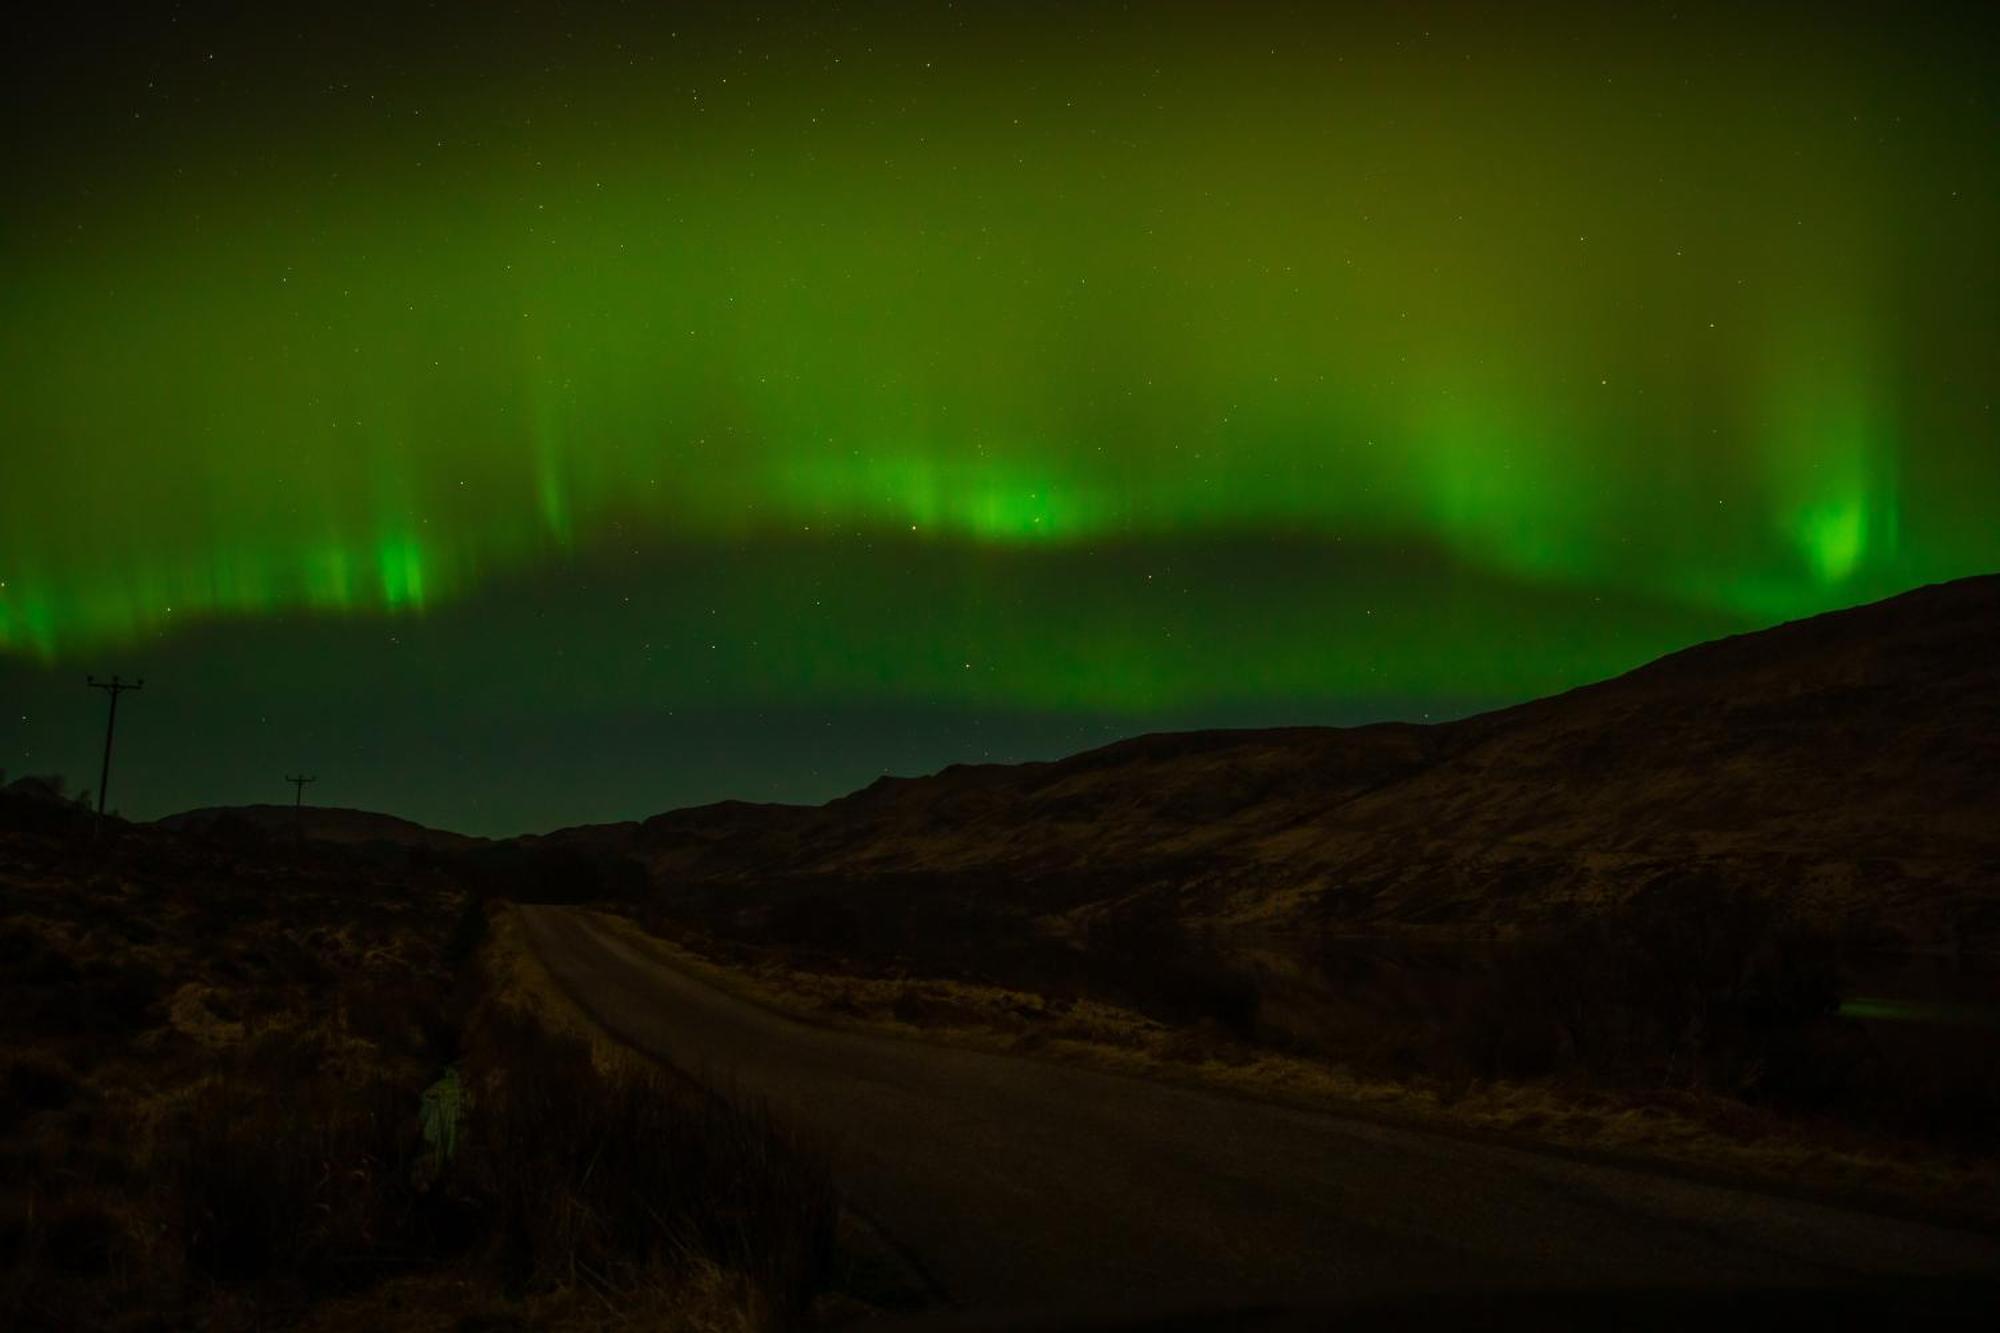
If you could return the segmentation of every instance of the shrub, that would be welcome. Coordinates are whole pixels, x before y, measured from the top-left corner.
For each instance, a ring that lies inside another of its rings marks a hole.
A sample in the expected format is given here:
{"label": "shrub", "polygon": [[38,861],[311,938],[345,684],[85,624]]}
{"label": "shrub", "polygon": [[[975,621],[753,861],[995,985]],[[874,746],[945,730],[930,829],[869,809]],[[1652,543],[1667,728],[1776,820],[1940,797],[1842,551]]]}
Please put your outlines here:
{"label": "shrub", "polygon": [[496,1016],[495,1039],[506,1060],[472,1115],[465,1156],[481,1193],[490,1194],[503,1274],[511,1290],[582,1283],[608,1292],[628,1290],[710,1266],[741,1274],[777,1309],[797,1308],[824,1282],[831,1267],[835,1201],[824,1167],[764,1117],[646,1071],[600,1072],[583,1043],[547,1033],[532,1022]]}
{"label": "shrub", "polygon": [[1213,941],[1191,933],[1169,917],[1162,915],[1107,918],[1091,928],[1085,985],[1172,1026],[1209,1028],[1238,1041],[1249,1041],[1257,1034],[1261,996],[1254,977],[1228,959]]}
{"label": "shrub", "polygon": [[117,1213],[92,1199],[69,1198],[47,1209],[39,1220],[44,1260],[55,1273],[86,1277],[99,1277],[114,1268],[130,1263],[134,1246],[129,1232]]}
{"label": "shrub", "polygon": [[1444,1054],[1462,1058],[1481,1076],[1542,1074],[1570,1067],[1616,1079],[1712,1086],[1731,1093],[1784,1095],[1789,1089],[1770,1083],[1775,1070],[1797,1075],[1811,1035],[1831,1026],[1838,999],[1838,954],[1832,938],[1811,928],[1777,900],[1698,875],[1656,881],[1619,905],[1544,933],[1500,954],[1482,984],[1472,985],[1442,1027]]}
{"label": "shrub", "polygon": [[162,1162],[178,1213],[178,1233],[188,1271],[222,1283],[281,1278],[313,1291],[356,1277],[372,1262],[413,1257],[423,1249],[411,1225],[415,1212],[410,1173],[417,1153],[416,1102],[406,1090],[379,1083],[357,1089],[321,1080],[269,1087],[242,1078],[217,1079],[201,1087],[170,1133]]}
{"label": "shrub", "polygon": [[6,1057],[4,1067],[0,1069],[0,1131],[12,1130],[29,1116],[43,1111],[59,1109],[69,1104],[82,1088],[76,1073],[60,1059],[46,1052],[31,1049],[16,1052]]}
{"label": "shrub", "polygon": [[479,892],[468,892],[443,951],[443,960],[455,967],[466,964],[475,957],[490,933],[488,910],[489,899]]}

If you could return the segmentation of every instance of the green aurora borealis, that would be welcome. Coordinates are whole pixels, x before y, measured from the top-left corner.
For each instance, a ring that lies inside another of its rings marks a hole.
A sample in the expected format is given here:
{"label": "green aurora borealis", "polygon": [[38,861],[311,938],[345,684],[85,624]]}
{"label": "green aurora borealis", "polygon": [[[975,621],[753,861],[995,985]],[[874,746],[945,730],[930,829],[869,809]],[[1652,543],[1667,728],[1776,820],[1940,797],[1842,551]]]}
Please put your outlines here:
{"label": "green aurora borealis", "polygon": [[[861,737],[822,770],[765,736],[727,773],[672,742],[617,760],[604,788],[519,779],[507,799],[425,796],[440,748],[399,750],[393,725],[351,762],[345,796],[477,829],[645,813],[684,798],[829,795],[889,763],[1023,755],[1161,725],[1416,715],[1526,697],[1608,674],[1685,643],[2000,566],[2000,268],[1994,48],[1972,9],[1888,10],[1221,7],[826,6],[655,18],[267,14],[232,24],[144,18],[128,43],[65,32],[16,60],[0,304],[0,683],[30,702],[0,763],[84,769],[92,738],[81,670],[173,671],[269,719],[256,680],[317,681],[322,752],[368,707],[457,712],[459,731],[585,736],[668,711]],[[269,795],[251,730],[188,715],[175,725],[218,738],[202,791],[135,761],[134,808]],[[866,736],[916,735],[890,756]]]}

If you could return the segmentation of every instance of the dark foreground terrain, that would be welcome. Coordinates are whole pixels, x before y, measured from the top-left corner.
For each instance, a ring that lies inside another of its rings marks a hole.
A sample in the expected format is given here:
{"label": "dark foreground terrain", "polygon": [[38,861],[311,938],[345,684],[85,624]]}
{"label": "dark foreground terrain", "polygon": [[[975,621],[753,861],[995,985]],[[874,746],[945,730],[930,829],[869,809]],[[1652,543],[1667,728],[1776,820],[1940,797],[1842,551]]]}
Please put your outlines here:
{"label": "dark foreground terrain", "polygon": [[729,1329],[767,1326],[811,1309],[833,1283],[833,1201],[817,1160],[794,1149],[760,1118],[651,1071],[600,1069],[587,1046],[548,1028],[499,983],[483,906],[451,865],[402,848],[199,835],[111,822],[101,831],[72,803],[0,792],[0,1325],[13,1330],[599,1328],[611,1308],[652,1328]]}
{"label": "dark foreground terrain", "polygon": [[541,907],[521,909],[530,940],[560,984],[622,1039],[714,1084],[757,1097],[831,1146],[837,1180],[851,1202],[903,1246],[948,1301],[981,1310],[1193,1309],[1269,1302],[1302,1307],[1371,1297],[1396,1303],[1455,1289],[1817,1288],[1887,1275],[1974,1278],[2000,1274],[2000,1237],[1969,1233],[1026,1060],[805,1025],[719,993],[576,910]]}

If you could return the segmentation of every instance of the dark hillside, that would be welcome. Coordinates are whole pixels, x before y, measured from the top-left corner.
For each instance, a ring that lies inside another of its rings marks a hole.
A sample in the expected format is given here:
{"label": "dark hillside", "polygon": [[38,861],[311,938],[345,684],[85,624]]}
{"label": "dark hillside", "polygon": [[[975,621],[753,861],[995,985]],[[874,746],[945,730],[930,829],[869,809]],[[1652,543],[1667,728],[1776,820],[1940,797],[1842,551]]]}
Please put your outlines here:
{"label": "dark hillside", "polygon": [[541,842],[641,860],[658,891],[693,908],[766,912],[776,898],[827,897],[854,911],[931,913],[915,901],[928,894],[986,916],[1095,916],[1116,907],[1191,922],[1484,932],[1568,916],[1666,879],[1688,877],[1784,896],[1803,911],[1856,935],[1930,944],[2000,939],[2000,577],[1978,577],[1689,649],[1599,685],[1455,723],[1148,735],[1052,763],[952,767],[928,778],[889,778],[818,808],[730,803],[668,813],[637,824],[567,830]]}

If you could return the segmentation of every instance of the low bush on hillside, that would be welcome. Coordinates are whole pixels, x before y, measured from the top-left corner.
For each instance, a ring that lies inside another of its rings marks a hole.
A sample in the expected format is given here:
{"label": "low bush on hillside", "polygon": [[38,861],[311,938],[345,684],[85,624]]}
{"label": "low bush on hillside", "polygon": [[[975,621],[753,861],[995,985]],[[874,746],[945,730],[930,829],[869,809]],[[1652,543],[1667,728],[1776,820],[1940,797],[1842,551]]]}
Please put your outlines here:
{"label": "low bush on hillside", "polygon": [[1248,1042],[1258,1034],[1261,997],[1254,977],[1227,957],[1214,941],[1189,931],[1163,912],[1150,915],[1115,916],[1094,924],[1088,935],[1086,988],[1156,1020],[1194,1033],[1219,1035],[1233,1042]]}
{"label": "low bush on hillside", "polygon": [[1840,1015],[1840,948],[1831,933],[1805,920],[1779,899],[1693,876],[1657,881],[1612,907],[1538,933],[1499,953],[1434,1026],[1419,1065],[1449,1086],[1470,1078],[1526,1078],[1568,1074],[1610,1087],[1673,1088],[1724,1095],[1781,1110],[1832,1116],[1849,1123],[1945,1144],[1990,1147],[2000,1129],[2000,1054],[1952,1033],[1949,1052],[1923,1052],[1918,1042],[1877,1043],[1862,1024]]}
{"label": "low bush on hillside", "polygon": [[1487,974],[1471,985],[1442,1028],[1442,1040],[1481,1076],[1536,1075],[1574,1068],[1601,1078],[1702,1085],[1737,1093],[1757,1093],[1783,1082],[1801,1041],[1831,1021],[1838,1005],[1838,952],[1831,938],[1810,928],[1774,901],[1696,877],[1649,885],[1623,902],[1542,932],[1496,954]]}

